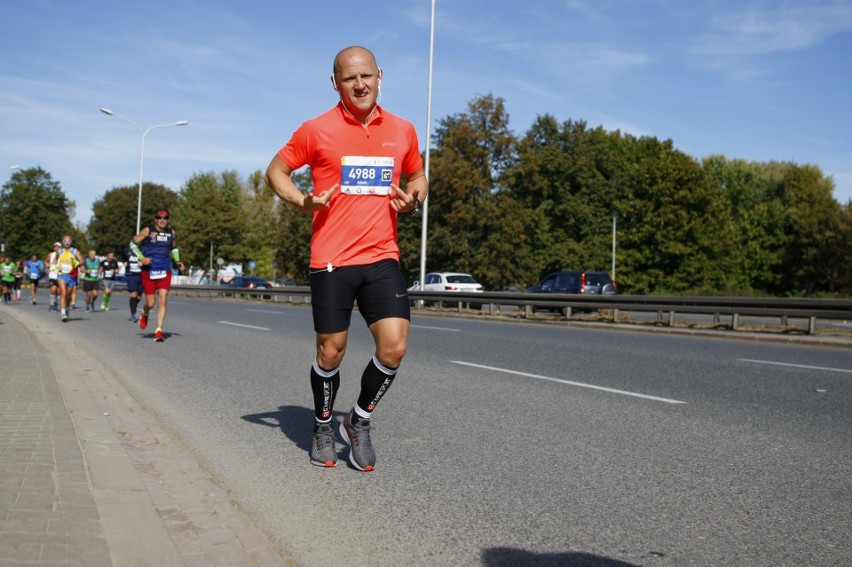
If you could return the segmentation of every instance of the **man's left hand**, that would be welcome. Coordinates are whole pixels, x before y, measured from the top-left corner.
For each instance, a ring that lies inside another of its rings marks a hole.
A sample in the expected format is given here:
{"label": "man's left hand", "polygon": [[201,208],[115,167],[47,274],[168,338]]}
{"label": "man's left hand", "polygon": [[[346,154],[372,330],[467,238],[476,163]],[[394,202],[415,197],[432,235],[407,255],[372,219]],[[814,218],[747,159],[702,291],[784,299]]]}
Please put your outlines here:
{"label": "man's left hand", "polygon": [[416,209],[418,205],[419,190],[414,190],[411,195],[406,193],[399,187],[393,184],[390,186],[394,189],[395,194],[391,201],[391,205],[398,213],[405,214],[410,213]]}

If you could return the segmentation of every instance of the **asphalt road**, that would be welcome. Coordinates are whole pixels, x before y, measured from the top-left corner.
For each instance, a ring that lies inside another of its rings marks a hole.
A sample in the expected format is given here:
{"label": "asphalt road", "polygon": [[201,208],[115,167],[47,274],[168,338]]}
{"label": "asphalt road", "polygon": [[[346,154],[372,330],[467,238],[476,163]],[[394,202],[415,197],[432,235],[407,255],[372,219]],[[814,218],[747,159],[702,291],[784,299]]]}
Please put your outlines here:
{"label": "asphalt road", "polygon": [[[126,319],[126,297],[118,294],[109,313],[73,312],[68,327],[123,380],[288,554],[305,567],[336,563],[380,565],[575,565],[584,566],[661,565],[850,565],[852,550],[852,353],[848,348],[811,347],[707,338],[414,316],[409,354],[397,380],[375,413],[373,438],[379,459],[375,473],[360,473],[346,464],[344,446],[339,444],[341,462],[334,470],[312,467],[308,459],[312,415],[308,373],[315,346],[308,307],[172,299],[166,328],[167,342],[158,344]],[[341,418],[357,397],[360,374],[372,353],[372,340],[356,312],[335,414]],[[57,319],[42,306],[20,305]]]}

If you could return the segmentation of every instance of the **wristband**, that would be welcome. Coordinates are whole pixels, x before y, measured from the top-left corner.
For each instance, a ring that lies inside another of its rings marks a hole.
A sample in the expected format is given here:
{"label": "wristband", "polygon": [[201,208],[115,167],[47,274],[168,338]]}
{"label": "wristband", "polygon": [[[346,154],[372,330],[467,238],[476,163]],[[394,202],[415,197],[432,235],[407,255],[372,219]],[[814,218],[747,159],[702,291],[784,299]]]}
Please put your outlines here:
{"label": "wristband", "polygon": [[137,244],[133,241],[132,240],[129,246],[132,252],[133,250],[134,254],[136,254],[138,260],[140,260],[144,259],[144,257],[142,253]]}

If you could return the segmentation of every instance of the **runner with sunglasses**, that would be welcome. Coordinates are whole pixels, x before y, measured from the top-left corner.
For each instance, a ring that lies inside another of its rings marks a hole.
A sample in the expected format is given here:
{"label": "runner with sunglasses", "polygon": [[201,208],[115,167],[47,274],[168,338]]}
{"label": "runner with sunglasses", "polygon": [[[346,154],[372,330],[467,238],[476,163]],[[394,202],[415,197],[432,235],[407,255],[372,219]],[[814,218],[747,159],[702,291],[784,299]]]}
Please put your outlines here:
{"label": "runner with sunglasses", "polygon": [[166,317],[168,293],[171,286],[173,261],[181,272],[185,266],[180,260],[179,249],[175,246],[176,236],[174,229],[169,227],[170,215],[168,209],[161,209],[154,215],[154,224],[143,228],[131,241],[130,248],[137,257],[142,270],[141,278],[145,301],[139,321],[140,329],[146,329],[150,312],[156,301],[158,305],[157,312],[157,325],[154,335],[155,342],[163,342],[165,338],[162,329]]}

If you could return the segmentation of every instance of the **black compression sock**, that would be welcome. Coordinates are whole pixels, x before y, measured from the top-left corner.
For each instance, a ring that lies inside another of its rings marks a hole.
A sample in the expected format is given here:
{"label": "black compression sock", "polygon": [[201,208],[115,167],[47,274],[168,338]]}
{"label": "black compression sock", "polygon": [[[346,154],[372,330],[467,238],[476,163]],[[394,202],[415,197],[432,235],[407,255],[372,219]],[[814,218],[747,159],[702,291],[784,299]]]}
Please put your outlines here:
{"label": "black compression sock", "polygon": [[359,395],[357,403],[360,408],[367,412],[372,412],[377,404],[389,388],[397,373],[397,368],[389,368],[385,367],[378,362],[374,356],[366,367],[362,375],[361,382],[361,391]]}
{"label": "black compression sock", "polygon": [[336,368],[330,371],[322,369],[316,362],[312,366],[310,374],[311,387],[313,395],[316,421],[321,422],[327,422],[331,419],[333,407],[340,381],[340,376],[339,369]]}

